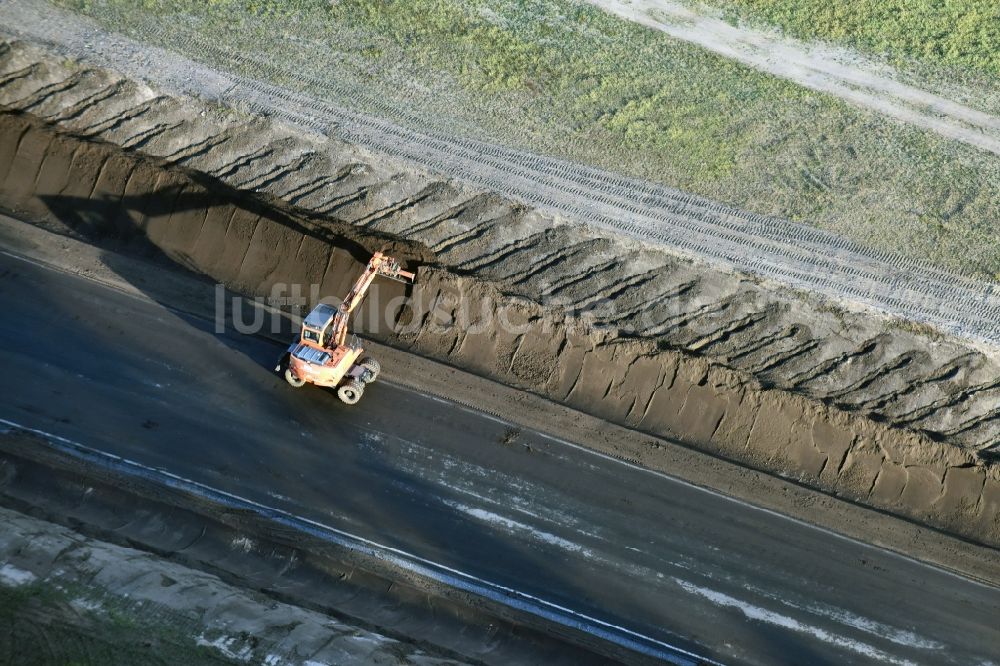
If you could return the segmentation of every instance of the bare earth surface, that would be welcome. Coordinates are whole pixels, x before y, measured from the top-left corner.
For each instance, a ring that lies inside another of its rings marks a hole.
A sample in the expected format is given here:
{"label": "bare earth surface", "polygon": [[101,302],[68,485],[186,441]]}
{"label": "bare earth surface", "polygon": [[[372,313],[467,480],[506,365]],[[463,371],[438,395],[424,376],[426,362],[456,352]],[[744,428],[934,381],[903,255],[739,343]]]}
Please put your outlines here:
{"label": "bare earth surface", "polygon": [[903,82],[887,68],[864,62],[846,50],[828,46],[808,45],[767,32],[732,24],[693,10],[688,6],[668,0],[590,0],[593,4],[622,17],[662,31],[678,39],[688,41],[725,56],[774,75],[789,79],[802,86],[830,94],[912,125],[996,154],[1000,154],[1000,118]]}

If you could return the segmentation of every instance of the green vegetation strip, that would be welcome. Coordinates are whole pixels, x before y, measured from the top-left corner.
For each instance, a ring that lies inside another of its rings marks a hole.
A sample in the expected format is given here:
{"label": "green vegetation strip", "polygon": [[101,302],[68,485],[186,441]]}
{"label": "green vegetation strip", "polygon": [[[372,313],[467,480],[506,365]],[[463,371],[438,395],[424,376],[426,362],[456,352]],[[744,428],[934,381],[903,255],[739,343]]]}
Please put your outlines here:
{"label": "green vegetation strip", "polygon": [[792,36],[802,39],[818,39],[846,44],[872,53],[889,55],[901,59],[913,58],[934,64],[942,64],[971,69],[993,76],[1000,75],[1000,4],[993,0],[710,0],[709,4],[719,7],[731,16],[754,22],[765,22],[779,27]]}
{"label": "green vegetation strip", "polygon": [[368,113],[388,104],[390,119],[412,127],[474,137],[599,166],[694,192],[747,210],[807,222],[866,243],[969,274],[1000,280],[1000,158],[895,122],[730,61],[575,0],[113,0],[55,0],[94,18],[106,27],[246,75],[263,76],[253,65],[207,56],[192,35],[232,51],[280,65],[284,72],[267,80]]}
{"label": "green vegetation strip", "polygon": [[138,664],[149,666],[170,666],[180,664],[188,666],[222,666],[238,662],[222,657],[216,648],[196,644],[196,626],[167,610],[110,597],[95,596],[89,589],[72,589],[50,582],[34,582],[22,587],[0,586],[0,663],[24,666],[96,666]]}

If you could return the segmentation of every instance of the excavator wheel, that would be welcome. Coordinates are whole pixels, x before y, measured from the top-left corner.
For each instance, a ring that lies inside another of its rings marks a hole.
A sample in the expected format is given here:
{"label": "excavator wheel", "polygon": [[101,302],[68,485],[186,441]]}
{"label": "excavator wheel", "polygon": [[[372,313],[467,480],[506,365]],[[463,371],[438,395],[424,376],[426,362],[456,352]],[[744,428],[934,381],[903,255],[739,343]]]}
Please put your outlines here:
{"label": "excavator wheel", "polygon": [[284,372],[284,376],[288,384],[296,388],[302,387],[306,382],[295,375],[291,367],[287,367]]}
{"label": "excavator wheel", "polygon": [[340,386],[336,392],[341,401],[349,405],[355,405],[361,398],[364,391],[364,383],[357,380],[353,380]]}
{"label": "excavator wheel", "polygon": [[372,358],[365,356],[358,365],[363,368],[363,372],[361,376],[361,380],[366,383],[370,383],[375,381],[380,372],[381,367],[379,362]]}

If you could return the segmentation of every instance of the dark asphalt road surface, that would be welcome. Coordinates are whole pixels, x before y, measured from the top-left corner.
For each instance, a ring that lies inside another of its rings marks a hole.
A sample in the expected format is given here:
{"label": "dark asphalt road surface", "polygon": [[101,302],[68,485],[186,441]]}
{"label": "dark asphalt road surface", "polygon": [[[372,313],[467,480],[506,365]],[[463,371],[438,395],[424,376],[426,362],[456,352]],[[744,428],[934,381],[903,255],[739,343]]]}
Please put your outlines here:
{"label": "dark asphalt road surface", "polygon": [[311,387],[295,390],[270,371],[281,347],[258,337],[213,333],[214,324],[92,282],[0,254],[0,418],[74,440],[329,525],[727,663],[843,664],[848,663],[984,664],[1000,658],[1000,591],[936,569],[527,431],[433,397],[383,383],[372,384],[359,405],[347,408],[331,391]]}

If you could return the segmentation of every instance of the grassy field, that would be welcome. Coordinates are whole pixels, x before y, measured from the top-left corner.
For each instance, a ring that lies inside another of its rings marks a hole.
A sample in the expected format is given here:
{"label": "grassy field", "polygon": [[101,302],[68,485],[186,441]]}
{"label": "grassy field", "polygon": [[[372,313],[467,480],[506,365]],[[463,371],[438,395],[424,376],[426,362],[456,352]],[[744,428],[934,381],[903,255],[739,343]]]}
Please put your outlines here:
{"label": "grassy field", "polygon": [[[56,0],[114,29],[214,64],[320,96],[361,111],[376,113],[415,128],[471,136],[584,162],[671,185],[746,209],[811,223],[867,243],[970,274],[1000,279],[1000,242],[994,222],[1000,218],[1000,159],[885,119],[609,15],[577,0],[338,0],[210,0]],[[205,52],[198,39],[279,65],[278,74]]]}
{"label": "grassy field", "polygon": [[951,66],[980,72],[990,76],[1000,75],[1000,4],[992,0],[709,0],[708,4],[721,8],[730,15],[753,22],[765,22],[779,27],[791,36],[803,39],[818,39],[842,43],[870,53],[889,55],[901,60],[916,59],[930,64]]}
{"label": "grassy field", "polygon": [[139,605],[123,605],[111,599],[91,599],[78,589],[75,593],[60,586],[38,582],[19,588],[0,586],[0,663],[22,666],[139,666],[172,666],[178,664],[194,666],[222,666],[237,662],[225,659],[214,649],[197,645],[189,627],[180,628],[166,621],[166,616]]}

